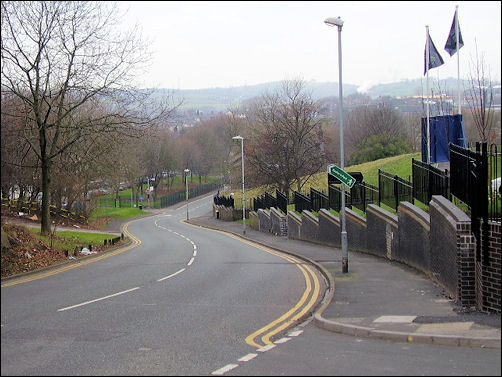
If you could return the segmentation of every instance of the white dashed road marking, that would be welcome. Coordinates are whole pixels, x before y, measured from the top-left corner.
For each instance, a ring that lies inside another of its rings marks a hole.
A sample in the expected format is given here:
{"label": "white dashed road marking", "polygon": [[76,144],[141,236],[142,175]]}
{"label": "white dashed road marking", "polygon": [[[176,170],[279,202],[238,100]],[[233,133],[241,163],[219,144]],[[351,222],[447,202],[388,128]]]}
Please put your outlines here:
{"label": "white dashed road marking", "polygon": [[85,302],[75,305],[64,308],[59,309],[56,311],[64,311],[78,307],[86,305],[92,303],[107,299],[113,297],[123,294],[139,289],[141,287],[137,287],[124,291],[120,292],[110,295],[96,299]]}
{"label": "white dashed road marking", "polygon": [[281,344],[286,342],[290,340],[292,338],[283,337],[285,338],[282,338],[274,342],[276,344]]}
{"label": "white dashed road marking", "polygon": [[244,356],[237,360],[240,361],[245,361],[243,362],[249,361],[256,357],[259,354],[253,353],[249,353],[251,354],[248,354]]}
{"label": "white dashed road marking", "polygon": [[163,281],[164,280],[168,279],[186,270],[185,269],[185,268],[182,269],[170,275],[157,280],[159,282]]}
{"label": "white dashed road marking", "polygon": [[299,335],[304,331],[302,330],[296,330],[298,331],[293,331],[289,333],[288,332],[288,336],[292,336],[295,337]]}
{"label": "white dashed road marking", "polygon": [[276,346],[275,344],[271,344],[267,345],[256,350],[259,352],[266,352],[273,348],[277,347]]}
{"label": "white dashed road marking", "polygon": [[222,375],[227,372],[239,366],[237,365],[239,364],[229,364],[211,373],[213,375]]}

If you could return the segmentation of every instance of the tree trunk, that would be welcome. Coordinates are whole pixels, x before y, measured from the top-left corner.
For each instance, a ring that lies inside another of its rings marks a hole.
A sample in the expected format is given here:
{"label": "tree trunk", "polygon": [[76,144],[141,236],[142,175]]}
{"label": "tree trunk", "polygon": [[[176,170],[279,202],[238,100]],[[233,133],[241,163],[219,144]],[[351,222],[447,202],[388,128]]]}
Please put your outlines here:
{"label": "tree trunk", "polygon": [[49,235],[51,232],[50,209],[50,162],[45,158],[41,161],[42,185],[42,191],[41,226],[41,235]]}

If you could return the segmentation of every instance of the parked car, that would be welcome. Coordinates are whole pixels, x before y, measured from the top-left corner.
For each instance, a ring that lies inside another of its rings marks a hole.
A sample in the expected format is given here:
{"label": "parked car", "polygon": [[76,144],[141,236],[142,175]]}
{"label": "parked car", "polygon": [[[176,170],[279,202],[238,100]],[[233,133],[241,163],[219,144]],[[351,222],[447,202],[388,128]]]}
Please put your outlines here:
{"label": "parked car", "polygon": [[492,192],[497,193],[499,194],[497,195],[502,195],[501,186],[501,177],[497,177],[499,178],[496,178],[491,181],[492,185]]}

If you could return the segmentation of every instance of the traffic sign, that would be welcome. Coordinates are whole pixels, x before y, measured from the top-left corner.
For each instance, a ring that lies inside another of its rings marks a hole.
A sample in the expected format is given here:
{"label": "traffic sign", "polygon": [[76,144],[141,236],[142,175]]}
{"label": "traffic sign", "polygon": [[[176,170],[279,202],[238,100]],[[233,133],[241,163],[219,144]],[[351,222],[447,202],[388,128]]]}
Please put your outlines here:
{"label": "traffic sign", "polygon": [[356,179],[339,167],[333,164],[329,164],[331,165],[328,165],[328,172],[337,178],[343,183],[347,185],[347,186],[351,188],[355,183]]}

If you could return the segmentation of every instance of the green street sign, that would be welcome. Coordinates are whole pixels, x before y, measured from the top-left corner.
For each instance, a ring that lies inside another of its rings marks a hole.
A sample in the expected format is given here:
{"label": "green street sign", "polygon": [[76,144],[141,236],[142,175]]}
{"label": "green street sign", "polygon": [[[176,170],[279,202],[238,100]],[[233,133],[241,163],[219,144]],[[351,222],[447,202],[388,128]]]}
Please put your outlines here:
{"label": "green street sign", "polygon": [[331,165],[328,165],[328,172],[334,176],[347,186],[351,188],[355,183],[356,179],[346,172],[339,167],[333,164],[329,164]]}

